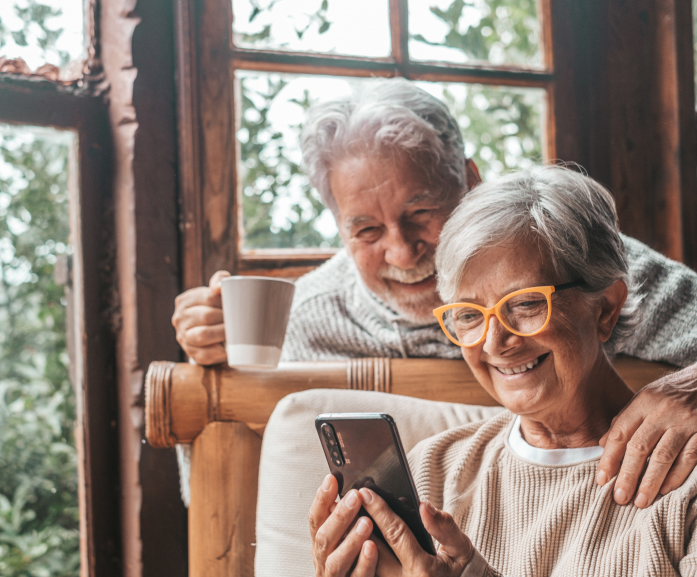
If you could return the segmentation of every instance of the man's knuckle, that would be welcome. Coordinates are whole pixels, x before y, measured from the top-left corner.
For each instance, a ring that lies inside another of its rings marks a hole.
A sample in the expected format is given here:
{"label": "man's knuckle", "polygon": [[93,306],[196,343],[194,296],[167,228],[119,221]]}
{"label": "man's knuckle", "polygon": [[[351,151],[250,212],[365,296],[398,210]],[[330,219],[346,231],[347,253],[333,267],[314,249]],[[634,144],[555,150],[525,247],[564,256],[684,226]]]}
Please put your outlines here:
{"label": "man's knuckle", "polygon": [[614,443],[625,443],[627,436],[621,428],[617,427],[612,429],[609,434],[609,440]]}
{"label": "man's knuckle", "polygon": [[198,327],[188,331],[187,336],[187,342],[193,346],[200,347],[204,347],[207,343],[205,339],[205,332],[202,328]]}
{"label": "man's knuckle", "polygon": [[650,450],[648,443],[642,439],[632,438],[627,444],[627,451],[635,455],[647,455]]}
{"label": "man's knuckle", "polygon": [[221,314],[220,310],[210,307],[208,307],[203,314],[202,317],[204,324],[209,325],[217,324],[220,322],[220,318]]}
{"label": "man's knuckle", "polygon": [[680,459],[683,462],[687,464],[693,464],[697,463],[697,446],[693,447],[686,447],[682,452]]}
{"label": "man's knuckle", "polygon": [[665,447],[659,447],[652,453],[650,458],[652,462],[656,463],[660,465],[670,465],[675,459],[676,453]]}
{"label": "man's knuckle", "polygon": [[633,485],[636,480],[637,476],[635,472],[633,471],[622,470],[617,476],[618,484],[628,485]]}

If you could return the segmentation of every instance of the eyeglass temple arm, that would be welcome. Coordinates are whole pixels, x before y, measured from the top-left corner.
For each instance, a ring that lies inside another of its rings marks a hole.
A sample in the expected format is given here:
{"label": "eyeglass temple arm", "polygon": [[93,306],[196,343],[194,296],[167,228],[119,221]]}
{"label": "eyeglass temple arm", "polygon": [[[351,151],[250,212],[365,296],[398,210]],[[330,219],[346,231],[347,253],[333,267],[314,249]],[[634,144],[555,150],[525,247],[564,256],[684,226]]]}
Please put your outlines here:
{"label": "eyeglass temple arm", "polygon": [[584,279],[580,279],[575,281],[554,286],[555,292],[584,285],[586,284]]}

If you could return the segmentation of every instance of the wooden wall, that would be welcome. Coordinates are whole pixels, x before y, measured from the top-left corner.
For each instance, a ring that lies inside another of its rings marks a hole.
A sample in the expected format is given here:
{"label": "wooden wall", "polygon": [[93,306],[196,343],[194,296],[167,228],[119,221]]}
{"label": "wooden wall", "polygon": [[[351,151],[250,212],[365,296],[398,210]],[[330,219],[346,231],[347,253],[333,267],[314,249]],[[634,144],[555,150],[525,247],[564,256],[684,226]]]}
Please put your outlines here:
{"label": "wooden wall", "polygon": [[116,268],[120,309],[117,349],[117,369],[119,396],[119,430],[123,551],[123,575],[130,577],[184,577],[187,573],[187,514],[179,495],[179,482],[174,450],[155,450],[144,442],[143,381],[149,362],[162,359],[179,360],[180,353],[170,321],[175,297],[180,292],[177,186],[177,150],[174,63],[174,27],[172,1],[168,0],[102,0],[101,5],[102,56],[109,85],[108,100],[110,121],[114,142],[114,209],[116,248]]}
{"label": "wooden wall", "polygon": [[691,0],[612,0],[600,2],[557,1],[552,4],[555,66],[556,147],[558,158],[577,162],[587,169],[589,174],[609,187],[615,195],[623,231],[665,254],[697,269],[697,162]]}

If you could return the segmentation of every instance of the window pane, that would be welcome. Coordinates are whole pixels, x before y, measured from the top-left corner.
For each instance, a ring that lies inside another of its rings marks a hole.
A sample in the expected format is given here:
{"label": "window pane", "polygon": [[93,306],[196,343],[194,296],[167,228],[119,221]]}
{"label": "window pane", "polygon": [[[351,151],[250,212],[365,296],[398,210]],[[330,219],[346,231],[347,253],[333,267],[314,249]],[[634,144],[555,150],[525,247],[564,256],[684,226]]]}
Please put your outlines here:
{"label": "window pane", "polygon": [[236,46],[244,48],[283,50],[302,52],[331,53],[365,57],[387,57],[390,52],[390,41],[388,0],[232,0],[233,10],[233,40]]}
{"label": "window pane", "polygon": [[341,245],[332,213],[324,207],[316,190],[310,187],[308,179],[300,168],[301,158],[299,136],[306,109],[315,101],[350,94],[353,80],[343,78],[302,76],[238,72],[242,99],[242,111],[237,134],[240,148],[241,165],[238,171],[241,177],[244,220],[244,248],[266,248],[335,247]]}
{"label": "window pane", "polygon": [[[322,204],[319,197],[300,168],[301,160],[299,137],[305,111],[313,102],[349,95],[353,85],[370,80],[316,76],[279,75],[254,72],[238,72],[242,99],[242,111],[238,133],[241,161],[239,169],[244,219],[244,248],[261,248],[337,247],[340,243],[333,215]],[[509,169],[524,167],[542,159],[543,126],[545,95],[544,89],[497,87],[469,84],[418,82],[420,86],[446,103],[462,128],[466,155],[476,161],[483,178],[491,178]]]}
{"label": "window pane", "polygon": [[460,125],[465,143],[465,155],[475,161],[484,180],[493,178],[508,170],[528,167],[543,160],[543,124],[546,96],[544,89],[530,88],[495,87],[478,84],[435,83],[419,82],[420,86],[446,103]]}
{"label": "window pane", "polygon": [[409,51],[411,59],[460,63],[484,62],[496,65],[516,65],[534,68],[543,67],[540,37],[540,23],[537,11],[537,0],[409,0]]}
{"label": "window pane", "polygon": [[2,0],[2,8],[0,12],[0,56],[23,59],[32,71],[47,63],[64,69],[64,76],[71,79],[79,77],[85,55],[83,0]]}
{"label": "window pane", "polygon": [[68,376],[68,357],[66,343],[66,317],[64,288],[54,283],[53,272],[56,260],[72,253],[68,241],[68,161],[74,137],[72,133],[37,128],[0,126],[0,327],[0,504],[0,575],[16,577],[32,575],[79,576],[79,530],[77,462],[73,429],[75,421],[75,397]]}

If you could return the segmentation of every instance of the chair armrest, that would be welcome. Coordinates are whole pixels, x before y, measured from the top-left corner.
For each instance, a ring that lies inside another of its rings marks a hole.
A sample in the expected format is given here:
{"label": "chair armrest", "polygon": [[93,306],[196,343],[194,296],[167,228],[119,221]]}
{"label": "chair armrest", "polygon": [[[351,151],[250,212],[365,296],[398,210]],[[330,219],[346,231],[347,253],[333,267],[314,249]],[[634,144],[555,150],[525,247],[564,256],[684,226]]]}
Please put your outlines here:
{"label": "chair armrest", "polygon": [[[191,443],[210,421],[241,421],[258,433],[262,431],[278,401],[289,394],[313,388],[372,390],[431,400],[474,405],[492,406],[498,404],[477,382],[465,362],[460,360],[366,358],[343,361],[281,363],[275,370],[237,370],[224,365],[208,367],[163,361],[151,363],[146,379],[146,436],[151,446],[170,447],[178,443]],[[617,357],[614,367],[635,392],[672,369],[669,365],[649,362],[627,357]]]}

